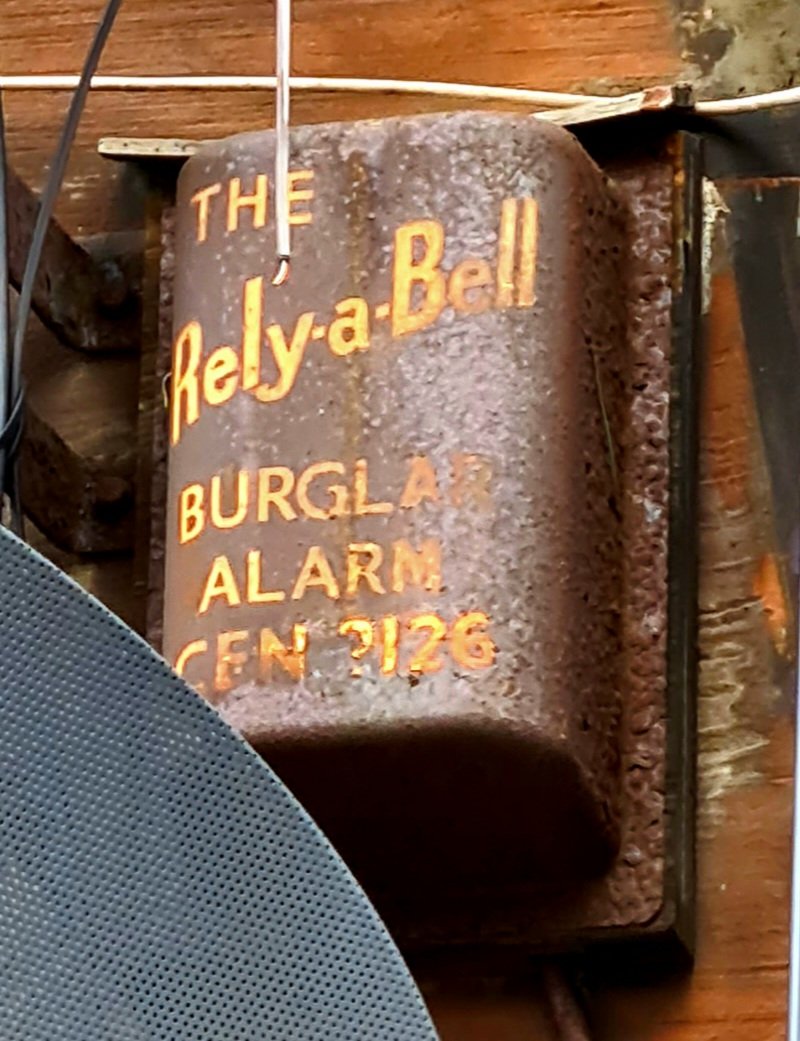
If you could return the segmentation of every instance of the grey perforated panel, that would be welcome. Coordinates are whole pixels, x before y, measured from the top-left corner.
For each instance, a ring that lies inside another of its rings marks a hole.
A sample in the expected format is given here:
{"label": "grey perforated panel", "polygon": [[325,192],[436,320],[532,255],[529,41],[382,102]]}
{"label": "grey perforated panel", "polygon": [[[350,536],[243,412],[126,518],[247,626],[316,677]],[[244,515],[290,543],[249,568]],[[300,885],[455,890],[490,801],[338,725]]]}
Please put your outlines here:
{"label": "grey perforated panel", "polygon": [[249,748],[119,620],[5,530],[0,531],[0,1038],[7,1041],[381,1041],[436,1038],[423,1003],[393,943],[348,871],[298,804]]}

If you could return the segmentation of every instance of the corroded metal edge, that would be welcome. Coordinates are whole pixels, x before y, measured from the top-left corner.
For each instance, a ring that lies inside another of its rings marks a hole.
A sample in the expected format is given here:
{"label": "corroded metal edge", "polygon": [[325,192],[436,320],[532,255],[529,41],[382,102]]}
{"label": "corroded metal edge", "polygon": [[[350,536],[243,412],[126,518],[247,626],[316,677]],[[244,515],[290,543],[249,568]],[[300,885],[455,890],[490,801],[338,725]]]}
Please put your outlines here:
{"label": "corroded metal edge", "polygon": [[[533,893],[472,894],[448,914],[436,907],[436,923],[408,907],[381,910],[404,944],[425,952],[459,943],[468,949],[502,945],[544,950],[623,940],[635,942],[637,953],[654,947],[683,959],[692,948],[694,899],[695,647],[697,550],[696,489],[698,366],[694,353],[700,311],[701,173],[696,140],[680,134],[668,144],[650,142],[631,152],[630,142],[604,140],[595,157],[614,178],[636,214],[635,262],[629,286],[633,354],[651,359],[650,375],[670,400],[669,410],[661,412],[656,429],[644,395],[642,412],[631,428],[632,441],[663,437],[664,501],[670,504],[670,522],[662,529],[662,584],[652,587],[649,606],[630,599],[626,608],[633,668],[646,677],[661,652],[658,690],[648,699],[646,687],[632,681],[626,694],[629,706],[623,739],[625,773],[641,774],[641,786],[628,801],[623,845],[615,865],[598,885],[587,888],[579,898],[537,900]],[[660,273],[648,268],[654,245],[645,212],[655,201],[667,247]],[[667,622],[649,661],[636,630],[643,611]],[[653,306],[658,279],[674,288],[666,310]],[[643,533],[634,526],[627,534],[629,560],[636,557]],[[654,808],[664,829],[663,842],[653,843],[649,826]],[[628,501],[642,492],[636,481],[627,490]],[[494,904],[491,915],[481,908]]]}
{"label": "corroded metal edge", "polygon": [[[669,221],[673,237],[668,274],[676,289],[664,335],[672,350],[672,365],[665,357],[662,375],[670,386],[672,405],[668,424],[671,461],[669,479],[672,516],[669,587],[662,587],[659,608],[669,612],[668,659],[665,663],[665,700],[659,717],[661,740],[656,751],[662,778],[659,788],[668,792],[669,804],[665,844],[658,859],[665,865],[631,914],[614,914],[613,871],[577,915],[565,916],[551,906],[531,915],[523,903],[512,897],[502,921],[478,923],[474,911],[480,894],[472,894],[472,907],[467,914],[440,917],[434,927],[424,914],[412,924],[411,907],[387,908],[377,895],[380,908],[405,948],[427,950],[459,944],[470,948],[501,944],[539,949],[627,939],[676,941],[684,951],[691,947],[694,879],[693,833],[694,747],[694,713],[692,691],[695,683],[694,642],[696,547],[691,543],[696,529],[695,488],[697,368],[693,345],[699,313],[698,205],[700,176],[695,140],[682,135],[674,139],[672,156],[660,163],[668,162],[670,181]],[[155,566],[150,588],[150,616],[154,623],[160,611],[162,575]],[[162,302],[161,331],[170,327],[168,295]],[[164,228],[165,276],[169,270],[170,228]],[[163,503],[154,500],[155,525],[163,524]],[[646,149],[632,163],[658,162]],[[156,481],[164,481],[163,460],[156,460]],[[614,174],[614,164],[600,153],[597,160]],[[619,141],[610,150],[624,156],[627,143]],[[169,352],[169,340],[162,334],[159,351]],[[662,723],[668,719],[666,742]]]}
{"label": "corroded metal edge", "polygon": [[[626,117],[678,110],[691,111],[694,101],[691,87],[683,84],[669,85],[654,85],[635,94],[578,104],[562,109],[543,110],[531,113],[521,106],[519,115],[533,115],[544,121],[567,127],[605,122]],[[98,153],[105,158],[120,161],[150,162],[154,160],[181,163],[214,141],[207,139],[114,136],[106,136],[99,139],[97,147]]]}

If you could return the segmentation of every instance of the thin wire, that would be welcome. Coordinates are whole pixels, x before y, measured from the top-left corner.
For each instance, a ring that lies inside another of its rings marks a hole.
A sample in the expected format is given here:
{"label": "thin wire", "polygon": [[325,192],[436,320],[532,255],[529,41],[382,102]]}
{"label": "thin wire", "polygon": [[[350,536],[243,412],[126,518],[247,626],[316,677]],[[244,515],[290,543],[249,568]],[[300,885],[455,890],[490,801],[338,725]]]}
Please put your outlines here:
{"label": "thin wire", "polygon": [[73,94],[44,191],[42,195],[21,284],[13,349],[12,394],[19,385],[21,378],[22,349],[30,311],[34,282],[40,261],[48,228],[63,178],[70,151],[95,71],[122,0],[107,0],[105,9],[99,21],[81,73]]}
{"label": "thin wire", "polygon": [[[93,77],[122,0],[108,0],[98,23],[80,75],[77,81],[39,206],[21,283],[12,350],[10,390],[10,401],[15,401],[22,392],[22,364],[24,343],[31,306],[34,283],[41,258],[48,228],[63,179],[70,151]],[[12,481],[12,512],[17,530],[21,531],[23,523],[21,515],[19,469],[15,459]]]}
{"label": "thin wire", "polygon": [[288,176],[289,158],[291,27],[291,0],[275,0],[276,36],[275,156],[275,170],[274,174],[275,192],[276,238],[277,266],[272,282],[276,287],[281,285],[288,279],[291,254],[291,236],[289,220]]}
{"label": "thin wire", "polygon": [[[0,433],[4,432],[8,419],[10,406],[9,397],[9,384],[11,368],[10,343],[9,286],[7,158],[3,96],[0,91]],[[6,450],[0,446],[0,513],[6,488],[5,476],[6,462]]]}

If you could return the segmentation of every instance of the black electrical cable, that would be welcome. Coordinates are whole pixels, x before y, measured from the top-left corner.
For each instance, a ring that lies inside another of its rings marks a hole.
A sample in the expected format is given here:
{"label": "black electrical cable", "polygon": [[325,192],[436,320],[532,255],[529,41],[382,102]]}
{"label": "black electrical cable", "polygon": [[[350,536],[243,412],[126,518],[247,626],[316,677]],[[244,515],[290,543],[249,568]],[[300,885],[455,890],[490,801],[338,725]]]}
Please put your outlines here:
{"label": "black electrical cable", "polygon": [[13,459],[18,444],[21,427],[21,400],[12,406],[10,397],[11,365],[11,341],[9,295],[9,253],[7,156],[3,97],[0,91],[0,514],[2,510],[4,496],[9,490],[6,480],[7,461]]}
{"label": "black electrical cable", "polygon": [[[0,434],[5,427],[8,416],[8,382],[10,375],[10,354],[9,269],[7,161],[6,148],[4,108],[3,95],[0,91]],[[2,471],[0,471],[0,489],[2,489]]]}
{"label": "black electrical cable", "polygon": [[[62,183],[67,162],[90,87],[106,42],[121,4],[123,0],[107,0],[106,6],[95,30],[95,34],[85,60],[78,84],[73,94],[40,203],[21,284],[11,353],[10,380],[6,408],[22,400],[22,367],[23,347],[30,312],[34,282],[40,261],[48,228]],[[13,459],[11,481],[5,484],[10,490],[15,526],[20,531],[22,523],[19,501],[19,478],[17,460]]]}

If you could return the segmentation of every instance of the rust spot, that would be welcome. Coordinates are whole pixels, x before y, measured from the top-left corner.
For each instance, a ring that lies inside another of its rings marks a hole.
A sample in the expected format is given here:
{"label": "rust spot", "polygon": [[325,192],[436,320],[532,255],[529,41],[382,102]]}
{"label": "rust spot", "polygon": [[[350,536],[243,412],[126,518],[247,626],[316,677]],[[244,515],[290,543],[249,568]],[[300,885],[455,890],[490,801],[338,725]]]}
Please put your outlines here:
{"label": "rust spot", "polygon": [[707,463],[711,480],[724,508],[731,510],[743,507],[747,500],[750,452],[749,447],[752,411],[749,373],[744,345],[738,298],[733,272],[728,270],[712,278],[712,312],[709,333],[709,371],[703,404],[704,420],[708,446]]}
{"label": "rust spot", "polygon": [[679,28],[682,38],[684,59],[691,63],[690,74],[700,93],[709,96],[767,91],[791,85],[797,69],[797,49],[800,42],[800,21],[797,17],[796,0],[717,0],[712,4],[699,0],[685,0],[680,5]]}
{"label": "rust spot", "polygon": [[788,636],[790,613],[783,572],[780,562],[774,553],[765,553],[759,561],[753,584],[753,590],[761,603],[769,635],[776,652],[783,657],[789,656]]}

